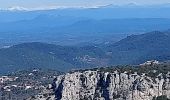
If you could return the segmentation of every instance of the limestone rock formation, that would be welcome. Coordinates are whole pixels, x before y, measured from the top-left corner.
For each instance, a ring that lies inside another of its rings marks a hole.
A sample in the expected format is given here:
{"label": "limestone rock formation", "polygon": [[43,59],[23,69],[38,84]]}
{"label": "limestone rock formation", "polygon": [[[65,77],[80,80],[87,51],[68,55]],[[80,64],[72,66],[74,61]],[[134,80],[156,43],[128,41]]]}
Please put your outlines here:
{"label": "limestone rock formation", "polygon": [[[85,71],[81,72],[79,71],[71,73],[69,73],[60,76],[55,79],[54,82],[51,87],[53,90],[54,96],[50,99],[53,100],[151,100],[155,97],[166,95],[169,99],[170,97],[170,72],[165,75],[161,74],[161,73],[157,76],[155,78],[147,76],[146,74],[130,73],[126,72],[121,72],[115,71],[111,72],[97,71],[99,70],[94,71],[88,70],[90,71]],[[39,100],[43,100],[45,99],[41,99]]]}

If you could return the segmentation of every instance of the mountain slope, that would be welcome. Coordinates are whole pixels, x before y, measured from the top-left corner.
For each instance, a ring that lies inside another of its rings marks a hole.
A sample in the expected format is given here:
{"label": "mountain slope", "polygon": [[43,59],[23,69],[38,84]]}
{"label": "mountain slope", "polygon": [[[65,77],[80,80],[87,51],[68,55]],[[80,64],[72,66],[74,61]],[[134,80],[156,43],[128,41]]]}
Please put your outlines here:
{"label": "mountain slope", "polygon": [[158,60],[162,61],[170,59],[170,44],[169,46],[170,38],[170,34],[166,32],[163,32],[156,31],[152,32],[140,35],[133,35],[126,37],[128,38],[123,39],[120,41],[114,44],[108,46],[108,51],[112,52],[113,59],[112,59],[115,64],[138,64],[146,61],[147,60],[155,59]]}
{"label": "mountain slope", "polygon": [[132,35],[117,42],[112,44],[104,44],[93,46],[94,45],[76,46],[58,46],[56,45],[37,42],[29,43],[25,43],[17,45],[12,46],[12,47],[0,49],[0,65],[3,72],[12,71],[19,69],[32,68],[49,68],[56,69],[60,71],[68,71],[72,69],[81,69],[94,67],[99,66],[118,65],[135,64],[139,64],[144,62],[148,60],[156,60],[163,61],[170,60],[170,44],[169,46],[170,38],[170,34],[168,31],[164,32],[155,31],[153,32],[147,33],[139,35]]}
{"label": "mountain slope", "polygon": [[56,69],[62,71],[67,71],[72,69],[84,67],[88,65],[89,66],[93,66],[102,65],[102,61],[104,65],[104,63],[106,58],[104,53],[100,49],[93,46],[79,47],[72,47],[56,46],[56,45],[41,43],[36,42],[32,43],[25,43],[17,45],[15,45],[11,47],[3,49],[0,49],[0,64],[2,71],[6,72],[7,71],[11,71],[21,69],[36,68],[47,68]]}

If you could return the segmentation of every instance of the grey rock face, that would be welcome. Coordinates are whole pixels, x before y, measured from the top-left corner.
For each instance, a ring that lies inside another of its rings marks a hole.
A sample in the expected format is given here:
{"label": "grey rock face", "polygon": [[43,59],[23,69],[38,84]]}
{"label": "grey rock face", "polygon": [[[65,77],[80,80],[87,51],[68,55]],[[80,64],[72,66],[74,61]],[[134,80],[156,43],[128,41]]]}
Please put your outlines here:
{"label": "grey rock face", "polygon": [[83,71],[85,72],[80,72],[68,73],[64,75],[57,77],[54,84],[53,88],[55,96],[53,99],[56,100],[152,100],[153,97],[155,97],[163,95],[167,95],[168,98],[170,98],[170,73],[166,74],[166,78],[165,76],[164,78],[162,74],[159,74],[156,78],[152,78],[145,75],[145,74],[140,75],[136,74],[138,73],[130,74],[126,72],[122,73],[115,71],[112,73],[107,72],[91,71]]}

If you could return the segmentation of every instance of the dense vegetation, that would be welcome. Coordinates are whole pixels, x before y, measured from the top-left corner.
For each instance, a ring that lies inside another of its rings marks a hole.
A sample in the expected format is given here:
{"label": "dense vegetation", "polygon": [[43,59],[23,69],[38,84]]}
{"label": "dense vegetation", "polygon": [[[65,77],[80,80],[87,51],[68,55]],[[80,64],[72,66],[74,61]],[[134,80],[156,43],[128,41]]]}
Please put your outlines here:
{"label": "dense vegetation", "polygon": [[[161,64],[150,65],[138,66],[132,66],[118,67],[112,68],[114,69],[110,71],[117,70],[119,72],[125,72],[126,71],[128,73],[132,73],[136,72],[140,75],[144,73],[148,76],[152,77],[156,77],[161,73],[164,75],[168,73],[170,70],[170,64],[163,63]],[[105,69],[107,70],[103,70],[105,71],[109,71],[111,69]]]}
{"label": "dense vegetation", "polygon": [[83,69],[90,68],[98,66],[99,67],[103,66],[120,65],[137,65],[146,61],[151,60],[165,61],[170,59],[170,44],[169,46],[170,38],[170,33],[169,31],[163,32],[156,31],[148,33],[139,35],[133,35],[119,41],[119,42],[107,44],[92,45],[80,46],[59,46],[51,44],[41,43],[37,42],[29,43],[25,43],[17,45],[12,46],[12,47],[0,49],[0,68],[4,71],[2,72],[13,71],[18,69],[33,68],[47,68],[56,69],[62,71],[68,71],[74,69]]}
{"label": "dense vegetation", "polygon": [[165,78],[165,76],[169,71],[170,73],[170,63],[168,62],[163,62],[159,64],[143,65],[135,65],[137,66],[131,65],[127,65],[123,66],[121,65],[109,67],[93,68],[93,69],[77,70],[71,72],[71,73],[77,71],[82,72],[90,70],[94,71],[103,72],[108,72],[112,73],[116,71],[120,72],[118,73],[123,73],[125,72],[129,74],[134,74],[136,72],[140,75],[145,74],[150,77],[154,78],[158,76],[161,72]]}
{"label": "dense vegetation", "polygon": [[151,100],[170,100],[170,99],[166,98],[168,97],[164,95],[156,97],[155,97]]}
{"label": "dense vegetation", "polygon": [[[35,42],[37,43],[26,43],[13,46],[9,48],[4,49],[0,49],[0,66],[1,70],[0,71],[6,72],[9,71],[21,69],[38,68],[47,68],[54,69],[62,71],[67,71],[71,69],[74,69],[78,67],[80,68],[86,66],[92,66],[101,65],[98,62],[104,58],[106,58],[106,56],[104,52],[98,48],[93,46],[79,47],[68,47],[52,45],[52,44],[41,43]],[[92,59],[93,61],[93,62],[91,61]]]}

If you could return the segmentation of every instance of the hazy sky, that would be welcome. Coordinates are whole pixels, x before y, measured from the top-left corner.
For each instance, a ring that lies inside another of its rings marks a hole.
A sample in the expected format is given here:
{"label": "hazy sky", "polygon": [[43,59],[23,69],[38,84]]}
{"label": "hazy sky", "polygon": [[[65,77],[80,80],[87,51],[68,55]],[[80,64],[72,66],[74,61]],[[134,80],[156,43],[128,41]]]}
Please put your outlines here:
{"label": "hazy sky", "polygon": [[92,7],[90,6],[104,5],[111,4],[122,5],[132,3],[143,5],[144,4],[159,4],[170,3],[170,0],[0,0],[0,8],[6,8],[19,6],[27,8],[45,7],[60,6],[68,6],[66,7],[74,6],[72,7],[79,6],[84,6],[88,7],[86,6]]}

